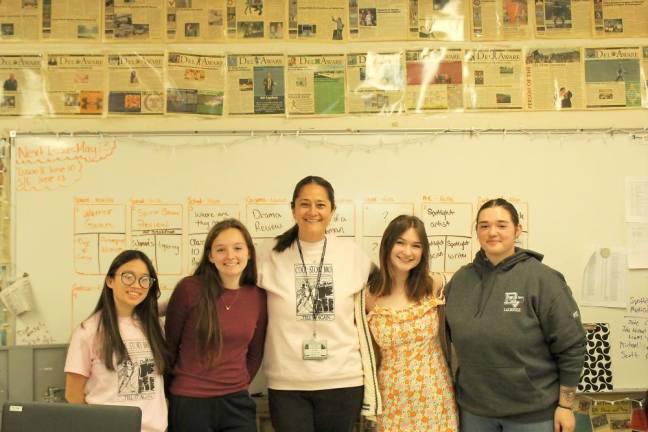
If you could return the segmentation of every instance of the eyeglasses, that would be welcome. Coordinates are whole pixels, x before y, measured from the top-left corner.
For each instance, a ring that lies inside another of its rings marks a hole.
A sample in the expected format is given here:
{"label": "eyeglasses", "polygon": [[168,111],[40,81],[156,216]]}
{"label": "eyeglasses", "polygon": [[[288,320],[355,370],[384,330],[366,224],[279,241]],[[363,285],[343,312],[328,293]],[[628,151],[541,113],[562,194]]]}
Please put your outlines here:
{"label": "eyeglasses", "polygon": [[148,289],[155,283],[156,279],[152,277],[148,276],[142,276],[138,279],[134,273],[126,271],[121,273],[120,277],[123,284],[127,286],[132,286],[137,280],[141,288]]}

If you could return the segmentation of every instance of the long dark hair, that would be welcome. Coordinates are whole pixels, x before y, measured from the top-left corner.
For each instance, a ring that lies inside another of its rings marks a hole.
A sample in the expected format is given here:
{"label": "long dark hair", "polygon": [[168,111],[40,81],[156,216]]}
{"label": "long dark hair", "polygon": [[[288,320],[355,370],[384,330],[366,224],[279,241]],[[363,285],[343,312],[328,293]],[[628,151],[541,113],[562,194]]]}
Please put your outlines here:
{"label": "long dark hair", "polygon": [[[335,195],[334,190],[330,182],[323,178],[318,176],[307,176],[299,181],[294,188],[291,204],[291,209],[295,209],[295,203],[299,196],[303,187],[309,184],[315,184],[321,186],[326,190],[328,198],[331,203],[332,210],[335,210]],[[277,252],[282,252],[293,244],[298,237],[298,225],[296,224],[289,229],[275,238],[277,240],[273,250]]]}
{"label": "long dark hair", "polygon": [[515,206],[504,198],[498,198],[494,199],[491,199],[485,202],[478,210],[475,222],[477,227],[479,220],[479,215],[484,209],[498,207],[502,207],[510,214],[513,225],[517,227],[519,224],[519,216]]}
{"label": "long dark hair", "polygon": [[119,268],[125,264],[138,259],[145,264],[150,277],[154,278],[154,282],[149,289],[146,298],[134,308],[133,315],[138,318],[141,323],[145,335],[151,349],[156,367],[159,373],[163,374],[168,364],[168,357],[159,319],[157,301],[160,296],[160,290],[155,269],[151,261],[144,252],[136,250],[125,250],[115,257],[108,270],[101,295],[93,313],[99,313],[99,319],[98,332],[100,336],[103,361],[108,370],[115,371],[114,355],[118,365],[128,359],[129,355],[119,331],[118,318],[114,298],[113,289],[108,286],[108,279],[114,279]]}
{"label": "long dark hair", "polygon": [[249,257],[248,262],[240,278],[240,285],[255,285],[257,278],[257,272],[255,248],[251,237],[245,226],[239,221],[235,219],[225,219],[212,227],[206,238],[201,259],[193,275],[199,278],[202,283],[202,288],[200,292],[200,298],[197,308],[198,315],[196,327],[197,335],[198,352],[208,365],[213,365],[214,361],[221,355],[222,337],[217,307],[217,302],[224,292],[223,282],[216,267],[209,259],[213,243],[218,235],[225,230],[233,228],[239,230],[243,236],[248,249]]}
{"label": "long dark hair", "polygon": [[406,283],[406,296],[413,301],[418,301],[425,297],[433,294],[433,281],[429,273],[429,249],[424,224],[418,217],[409,215],[400,215],[393,219],[386,228],[382,237],[379,253],[380,268],[373,271],[370,276],[368,284],[370,293],[378,297],[390,295],[392,291],[392,274],[390,262],[390,254],[398,238],[406,231],[411,228],[415,230],[422,247],[422,255],[419,264],[409,271]]}

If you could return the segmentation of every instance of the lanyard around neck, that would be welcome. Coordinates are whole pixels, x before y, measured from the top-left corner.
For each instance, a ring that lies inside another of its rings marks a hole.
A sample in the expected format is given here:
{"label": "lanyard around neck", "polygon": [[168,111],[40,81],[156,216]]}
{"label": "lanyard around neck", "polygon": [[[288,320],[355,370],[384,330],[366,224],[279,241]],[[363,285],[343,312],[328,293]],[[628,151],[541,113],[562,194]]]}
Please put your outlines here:
{"label": "lanyard around neck", "polygon": [[[327,243],[327,238],[325,237],[320,261],[317,274],[315,288],[314,292],[319,293],[319,288],[321,276]],[[299,239],[297,239],[298,250],[303,268],[306,277],[305,281],[309,290],[312,294],[313,292],[311,289],[306,266],[304,259],[302,250],[301,245]],[[313,323],[315,324],[317,319],[316,304],[315,296],[313,296],[312,306],[313,318]],[[314,324],[314,331],[313,329],[314,338],[316,333]]]}

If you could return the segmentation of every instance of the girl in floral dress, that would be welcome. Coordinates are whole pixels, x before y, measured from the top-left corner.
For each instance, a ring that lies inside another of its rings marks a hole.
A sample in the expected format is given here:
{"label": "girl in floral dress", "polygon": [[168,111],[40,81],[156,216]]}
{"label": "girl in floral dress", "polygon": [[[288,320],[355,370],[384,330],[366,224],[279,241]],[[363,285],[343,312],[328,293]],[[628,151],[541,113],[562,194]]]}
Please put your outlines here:
{"label": "girl in floral dress", "polygon": [[380,353],[378,380],[383,403],[383,414],[378,417],[378,431],[439,432],[454,432],[458,430],[457,412],[451,378],[439,335],[440,324],[443,320],[442,309],[444,303],[443,290],[443,277],[439,274],[429,275],[429,252],[424,225],[421,220],[414,216],[402,215],[390,222],[383,235],[380,248],[380,270],[373,273],[369,280],[367,292],[367,305],[369,326]]}

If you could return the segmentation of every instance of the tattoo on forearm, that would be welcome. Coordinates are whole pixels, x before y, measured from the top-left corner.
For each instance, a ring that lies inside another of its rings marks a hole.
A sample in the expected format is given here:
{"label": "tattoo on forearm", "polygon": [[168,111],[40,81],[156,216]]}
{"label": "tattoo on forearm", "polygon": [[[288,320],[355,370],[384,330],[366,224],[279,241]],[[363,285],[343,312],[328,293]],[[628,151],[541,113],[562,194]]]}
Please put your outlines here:
{"label": "tattoo on forearm", "polygon": [[563,400],[567,403],[572,404],[575,400],[575,396],[576,396],[575,392],[576,391],[571,388],[561,388],[560,391],[560,396],[561,400]]}

